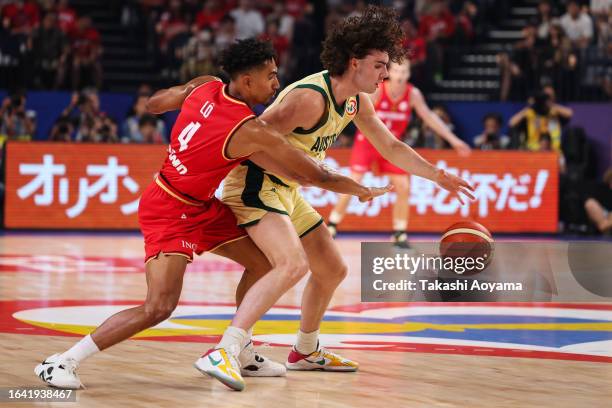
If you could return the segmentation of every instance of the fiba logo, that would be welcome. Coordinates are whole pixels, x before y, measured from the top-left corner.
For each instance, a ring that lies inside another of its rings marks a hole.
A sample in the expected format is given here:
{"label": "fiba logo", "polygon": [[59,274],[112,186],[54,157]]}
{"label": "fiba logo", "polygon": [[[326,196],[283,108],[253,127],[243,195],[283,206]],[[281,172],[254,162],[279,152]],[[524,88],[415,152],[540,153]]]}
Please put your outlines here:
{"label": "fiba logo", "polygon": [[347,101],[345,110],[347,114],[352,116],[353,115],[356,113],[357,109],[357,102],[354,98]]}

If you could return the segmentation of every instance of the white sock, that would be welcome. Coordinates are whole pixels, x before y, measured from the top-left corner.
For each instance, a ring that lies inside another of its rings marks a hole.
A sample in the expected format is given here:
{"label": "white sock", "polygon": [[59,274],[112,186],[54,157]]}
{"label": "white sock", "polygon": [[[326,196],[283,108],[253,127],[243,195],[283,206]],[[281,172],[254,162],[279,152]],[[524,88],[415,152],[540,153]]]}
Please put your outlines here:
{"label": "white sock", "polygon": [[406,219],[394,219],[393,222],[393,230],[396,231],[406,231],[407,227],[407,223],[408,223]]}
{"label": "white sock", "polygon": [[331,223],[338,224],[342,221],[343,217],[343,215],[338,212],[334,210],[333,210],[330,215],[329,218],[329,222]]}
{"label": "white sock", "polygon": [[319,330],[314,331],[309,333],[305,333],[299,330],[297,335],[297,339],[295,347],[298,352],[304,355],[308,355],[312,353],[317,350]]}
{"label": "white sock", "polygon": [[246,339],[245,344],[243,348],[243,349],[247,347],[250,344],[252,344],[253,328],[250,328],[246,333]]}
{"label": "white sock", "polygon": [[233,353],[238,354],[240,350],[242,350],[248,341],[248,333],[244,330],[240,328],[232,326],[229,326],[225,331],[221,340],[215,348],[223,348]]}
{"label": "white sock", "polygon": [[78,363],[80,363],[92,355],[100,351],[98,347],[93,340],[90,335],[87,335],[78,342],[68,350],[62,354],[62,358],[70,358],[74,359]]}

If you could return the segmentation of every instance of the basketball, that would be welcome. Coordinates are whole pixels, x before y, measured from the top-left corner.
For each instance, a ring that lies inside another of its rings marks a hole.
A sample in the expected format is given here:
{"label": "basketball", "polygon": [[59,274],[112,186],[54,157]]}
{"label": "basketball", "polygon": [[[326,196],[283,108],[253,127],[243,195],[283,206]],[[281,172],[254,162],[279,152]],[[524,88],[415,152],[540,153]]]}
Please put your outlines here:
{"label": "basketball", "polygon": [[452,269],[456,274],[468,276],[476,274],[483,271],[490,262],[492,258],[494,241],[492,236],[488,229],[481,224],[474,221],[462,221],[454,224],[447,228],[442,235],[440,242],[440,256],[445,259],[445,266],[447,258],[451,260]]}

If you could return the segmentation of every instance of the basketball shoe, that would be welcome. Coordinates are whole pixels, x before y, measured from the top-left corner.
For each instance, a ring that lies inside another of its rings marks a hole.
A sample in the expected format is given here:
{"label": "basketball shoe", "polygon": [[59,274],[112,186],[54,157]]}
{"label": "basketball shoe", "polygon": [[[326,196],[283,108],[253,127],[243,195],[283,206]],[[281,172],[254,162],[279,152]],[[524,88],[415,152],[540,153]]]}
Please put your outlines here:
{"label": "basketball shoe", "polygon": [[65,389],[75,389],[84,388],[76,372],[77,366],[77,362],[73,359],[65,359],[61,357],[61,354],[54,354],[41,363],[36,366],[34,370],[35,374],[50,386]]}
{"label": "basketball shoe", "polygon": [[328,230],[333,238],[335,238],[337,235],[337,224],[330,222],[327,225]]}
{"label": "basketball shoe", "polygon": [[201,372],[210,376],[218,380],[230,388],[237,391],[242,391],[245,387],[245,383],[240,373],[240,365],[233,352],[223,347],[218,349],[211,349],[194,363],[194,367]]}
{"label": "basketball shoe", "polygon": [[243,377],[281,377],[286,376],[286,367],[283,365],[263,356],[255,351],[252,341],[250,341],[241,352],[238,357],[241,368],[241,373]]}
{"label": "basketball shoe", "polygon": [[408,236],[406,232],[400,231],[396,231],[393,235],[393,246],[400,249],[411,250],[412,248],[408,241]]}
{"label": "basketball shoe", "polygon": [[351,372],[357,371],[359,366],[358,363],[342,357],[322,347],[318,347],[316,351],[308,355],[304,355],[300,353],[293,347],[289,355],[286,364],[287,369],[292,370],[306,370],[338,371]]}

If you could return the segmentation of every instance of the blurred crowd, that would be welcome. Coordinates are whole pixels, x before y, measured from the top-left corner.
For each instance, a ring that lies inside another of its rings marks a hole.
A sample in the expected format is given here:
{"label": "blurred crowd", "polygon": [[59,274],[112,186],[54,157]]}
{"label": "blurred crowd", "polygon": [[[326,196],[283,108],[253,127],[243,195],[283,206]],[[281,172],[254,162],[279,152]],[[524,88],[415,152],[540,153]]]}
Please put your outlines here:
{"label": "blurred crowd", "polygon": [[538,5],[538,13],[522,31],[523,38],[515,44],[509,52],[500,53],[497,59],[501,72],[500,100],[523,99],[529,96],[530,90],[545,85],[552,85],[558,93],[561,100],[575,100],[580,97],[580,86],[584,84],[602,88],[606,95],[612,99],[612,0],[593,0],[589,2],[541,0]]}

